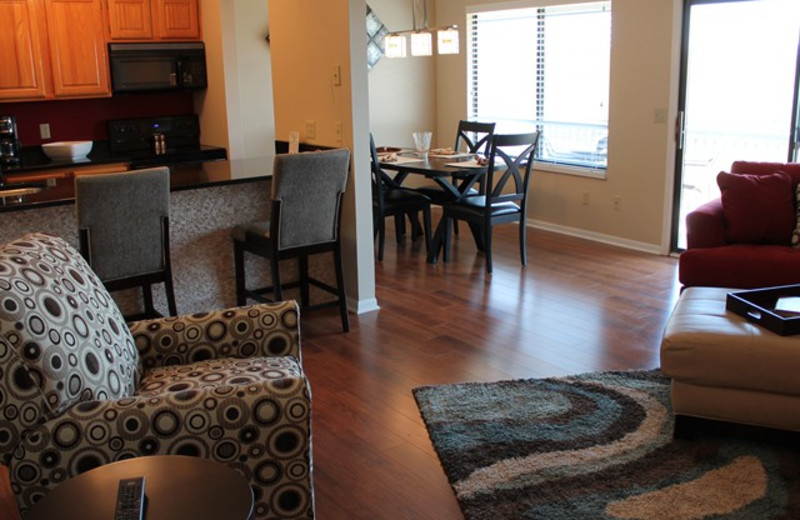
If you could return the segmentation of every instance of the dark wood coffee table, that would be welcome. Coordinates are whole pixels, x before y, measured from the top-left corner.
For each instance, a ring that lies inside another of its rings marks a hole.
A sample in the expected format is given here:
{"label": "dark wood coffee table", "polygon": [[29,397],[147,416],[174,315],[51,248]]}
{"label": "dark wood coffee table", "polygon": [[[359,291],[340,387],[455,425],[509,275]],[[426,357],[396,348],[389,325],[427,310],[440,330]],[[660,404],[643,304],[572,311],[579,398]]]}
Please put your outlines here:
{"label": "dark wood coffee table", "polygon": [[247,520],[251,518],[253,509],[253,494],[247,481],[233,469],[209,460],[184,456],[151,456],[126,460],[98,467],[71,479],[58,486],[33,507],[27,518],[31,520],[113,520],[119,479],[145,476],[145,493],[147,500],[145,520],[170,520],[182,518],[196,520]]}

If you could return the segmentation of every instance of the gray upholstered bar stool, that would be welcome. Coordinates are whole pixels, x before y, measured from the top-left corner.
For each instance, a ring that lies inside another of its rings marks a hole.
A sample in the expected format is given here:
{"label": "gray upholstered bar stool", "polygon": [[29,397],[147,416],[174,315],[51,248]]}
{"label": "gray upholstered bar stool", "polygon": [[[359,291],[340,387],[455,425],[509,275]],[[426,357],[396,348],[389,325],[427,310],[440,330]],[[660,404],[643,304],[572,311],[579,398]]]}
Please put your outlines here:
{"label": "gray upholstered bar stool", "polygon": [[75,181],[76,212],[80,237],[80,251],[109,291],[141,287],[144,303],[144,313],[125,317],[132,320],[162,316],[153,305],[152,284],[163,282],[170,316],[177,316],[171,269],[169,245],[169,168],[157,168],[110,174],[78,176]]}
{"label": "gray upholstered bar stool", "polygon": [[[235,226],[232,232],[235,262],[237,305],[245,305],[247,298],[263,302],[283,300],[282,289],[300,287],[301,311],[338,305],[344,332],[350,331],[343,280],[340,233],[342,201],[349,171],[350,153],[347,148],[323,151],[276,155],[273,170],[270,220]],[[269,259],[272,285],[268,287],[247,289],[246,285],[244,255],[245,251]],[[308,257],[312,254],[333,252],[336,287],[309,276]],[[280,259],[299,258],[299,281],[282,282],[280,272]],[[336,300],[310,305],[309,284],[337,296]],[[272,292],[273,300],[264,296]]]}

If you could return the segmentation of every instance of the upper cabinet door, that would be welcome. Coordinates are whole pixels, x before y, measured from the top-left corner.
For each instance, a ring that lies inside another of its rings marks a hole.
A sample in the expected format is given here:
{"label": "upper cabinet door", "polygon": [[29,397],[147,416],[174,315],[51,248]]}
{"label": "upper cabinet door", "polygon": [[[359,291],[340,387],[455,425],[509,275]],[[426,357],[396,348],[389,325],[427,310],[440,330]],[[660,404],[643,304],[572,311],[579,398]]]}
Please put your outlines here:
{"label": "upper cabinet door", "polygon": [[0,99],[44,99],[47,93],[45,68],[46,63],[42,45],[43,39],[43,22],[37,0],[0,0]]}
{"label": "upper cabinet door", "polygon": [[198,0],[153,0],[153,18],[155,29],[155,38],[160,39],[200,39],[201,35]]}
{"label": "upper cabinet door", "polygon": [[101,0],[49,0],[45,3],[49,34],[50,52],[52,62],[53,88],[56,97],[81,97],[110,95],[108,64],[104,31]]}
{"label": "upper cabinet door", "polygon": [[151,9],[150,0],[108,0],[108,11],[110,34],[111,40],[133,40],[150,39],[153,37]]}

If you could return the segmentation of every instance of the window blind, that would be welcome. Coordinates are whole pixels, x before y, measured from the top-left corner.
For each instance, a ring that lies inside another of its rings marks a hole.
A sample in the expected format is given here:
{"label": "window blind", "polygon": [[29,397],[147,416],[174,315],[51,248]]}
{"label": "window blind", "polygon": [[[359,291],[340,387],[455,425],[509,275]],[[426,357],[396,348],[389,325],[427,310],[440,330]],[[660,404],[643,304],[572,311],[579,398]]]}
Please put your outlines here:
{"label": "window blind", "polygon": [[538,154],[538,160],[595,169],[606,169],[610,46],[611,42],[611,1],[592,2],[471,11],[468,16],[469,40],[469,103],[470,117],[476,120],[497,122],[497,133],[507,133],[538,130],[542,133]]}

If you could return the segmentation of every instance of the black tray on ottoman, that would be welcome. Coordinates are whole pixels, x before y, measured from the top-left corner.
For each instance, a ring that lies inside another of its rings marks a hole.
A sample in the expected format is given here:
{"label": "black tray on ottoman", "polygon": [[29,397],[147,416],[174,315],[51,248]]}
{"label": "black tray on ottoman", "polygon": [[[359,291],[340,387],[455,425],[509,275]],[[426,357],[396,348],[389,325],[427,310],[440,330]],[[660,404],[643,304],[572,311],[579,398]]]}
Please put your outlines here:
{"label": "black tray on ottoman", "polygon": [[761,326],[775,333],[783,336],[800,334],[800,313],[779,311],[775,309],[779,299],[785,297],[795,297],[800,298],[800,285],[787,285],[727,293],[726,302],[726,308],[751,322]]}

